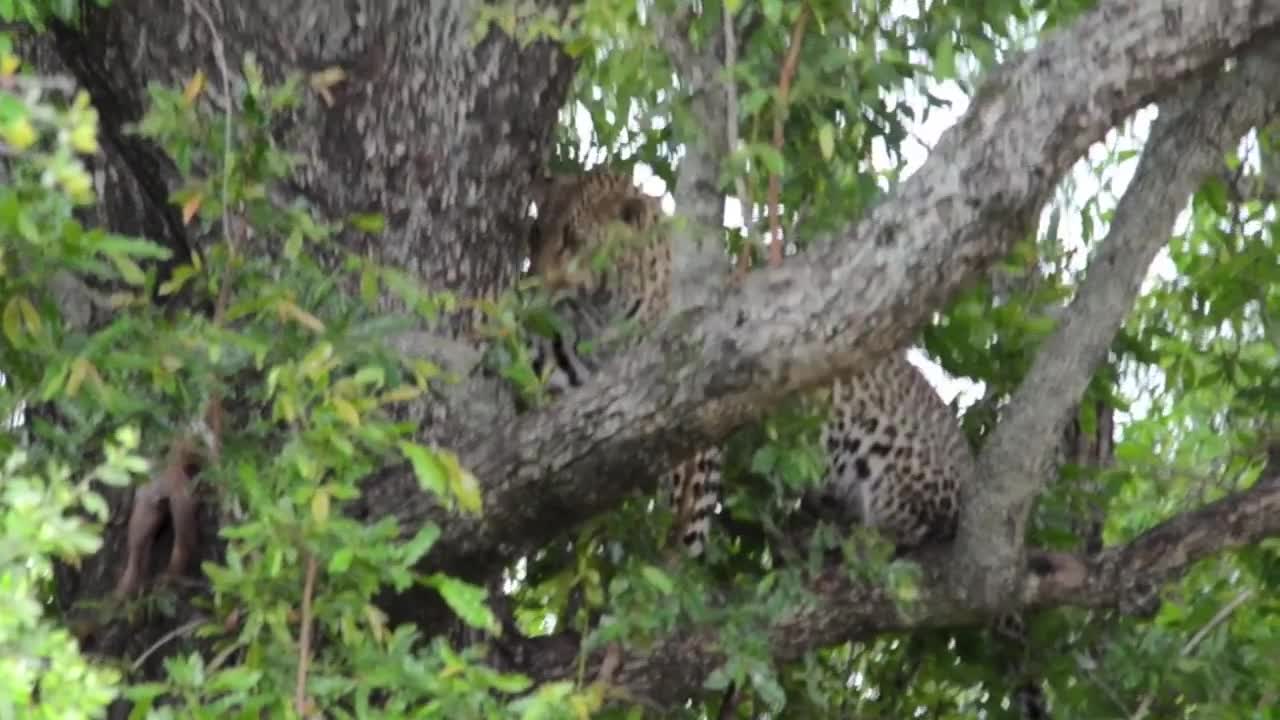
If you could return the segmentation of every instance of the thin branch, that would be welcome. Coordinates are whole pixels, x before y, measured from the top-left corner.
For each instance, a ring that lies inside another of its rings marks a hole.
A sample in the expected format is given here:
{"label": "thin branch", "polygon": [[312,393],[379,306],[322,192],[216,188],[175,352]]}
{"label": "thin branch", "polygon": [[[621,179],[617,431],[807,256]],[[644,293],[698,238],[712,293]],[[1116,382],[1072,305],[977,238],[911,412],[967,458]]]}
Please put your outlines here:
{"label": "thin branch", "polygon": [[140,670],[148,658],[167,644],[177,638],[188,635],[205,623],[207,619],[203,616],[198,616],[164,634],[135,660],[130,666],[130,672],[135,673]]}
{"label": "thin branch", "polygon": [[[724,81],[726,101],[725,123],[728,148],[730,154],[738,149],[740,143],[736,69],[737,47],[735,38],[733,18],[729,5],[725,3],[723,7],[723,32],[725,52],[725,77]],[[736,273],[740,276],[749,270],[751,262],[751,248],[754,242],[754,233],[751,220],[753,204],[747,192],[745,180],[740,173],[734,175],[734,182],[745,230],[745,240],[744,245],[736,261]]]}
{"label": "thin branch", "polygon": [[727,263],[723,247],[725,196],[719,180],[721,169],[733,147],[727,131],[730,121],[736,121],[737,110],[728,107],[723,82],[733,83],[732,71],[726,74],[718,57],[725,39],[715,35],[701,53],[693,48],[688,37],[690,11],[686,8],[671,16],[655,15],[654,24],[659,43],[668,56],[689,96],[689,106],[696,120],[688,128],[690,134],[679,138],[685,149],[672,190],[679,222],[673,225],[673,311],[705,305],[713,299],[723,283]]}
{"label": "thin branch", "polygon": [[[1229,618],[1233,612],[1252,597],[1255,592],[1251,589],[1246,589],[1221,608],[1184,646],[1179,654],[1183,657],[1188,657],[1206,636]],[[1155,696],[1154,690],[1146,694],[1138,709],[1132,716],[1132,720],[1142,720],[1148,713]]]}
{"label": "thin branch", "polygon": [[1124,717],[1130,716],[1130,712],[1125,703],[1124,700],[1111,684],[1109,683],[1096,672],[1095,666],[1083,668],[1089,681],[1103,691],[1103,693],[1116,707]]}
{"label": "thin branch", "polygon": [[308,717],[307,707],[306,684],[311,651],[313,618],[313,602],[317,569],[317,563],[313,554],[308,552],[302,600],[300,637],[298,651],[298,664],[295,688],[295,707],[300,717]]}
{"label": "thin branch", "polygon": [[187,5],[200,16],[210,34],[215,62],[221,75],[223,94],[226,104],[223,128],[224,135],[223,158],[223,170],[221,182],[221,195],[222,227],[231,255],[234,256],[235,247],[230,221],[229,194],[230,177],[231,173],[232,131],[235,104],[230,89],[230,76],[222,36],[212,18],[202,4],[196,0],[187,0]]}
{"label": "thin branch", "polygon": [[1209,633],[1223,622],[1241,605],[1251,599],[1254,593],[1253,589],[1245,589],[1216,613],[1214,617],[1191,638],[1182,650],[1182,655],[1187,656],[1193,652]]}
{"label": "thin branch", "polygon": [[[780,74],[777,104],[774,114],[772,143],[779,156],[783,154],[785,120],[789,110],[789,99],[790,87],[797,67],[799,54],[810,13],[810,5],[804,4],[795,22],[790,38],[790,44]],[[769,267],[779,267],[783,260],[783,242],[781,224],[779,216],[780,188],[781,182],[779,175],[775,170],[769,177],[768,194],[769,216],[772,239],[769,251]]]}

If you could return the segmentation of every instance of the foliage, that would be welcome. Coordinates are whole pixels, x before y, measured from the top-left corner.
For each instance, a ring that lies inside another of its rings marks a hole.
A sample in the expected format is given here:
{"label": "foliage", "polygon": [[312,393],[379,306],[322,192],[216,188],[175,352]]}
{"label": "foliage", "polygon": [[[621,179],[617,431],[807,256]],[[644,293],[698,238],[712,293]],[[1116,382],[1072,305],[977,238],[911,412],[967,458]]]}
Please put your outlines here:
{"label": "foliage", "polygon": [[[91,181],[74,153],[95,151],[95,116],[81,94],[63,108],[41,96],[42,78],[13,76],[16,59],[6,57],[6,77],[29,94],[4,94],[0,133],[21,155],[0,198],[6,240],[0,297],[4,308],[4,411],[32,410],[25,441],[6,438],[4,582],[14,597],[3,624],[8,708],[25,707],[37,696],[44,716],[96,715],[134,673],[84,664],[71,637],[40,609],[39,596],[53,557],[67,561],[97,550],[108,509],[89,482],[126,483],[163,452],[176,431],[219,391],[232,419],[219,462],[201,474],[202,496],[222,507],[221,558],[202,567],[211,589],[196,643],[165,661],[165,680],[122,687],[139,717],[285,716],[295,711],[294,684],[305,677],[305,706],[350,717],[399,717],[411,708],[430,717],[544,716],[593,707],[599,699],[562,684],[535,688],[528,678],[489,670],[472,651],[454,651],[442,638],[424,639],[411,626],[391,627],[372,599],[385,588],[432,587],[465,623],[485,633],[499,632],[483,590],[448,575],[416,571],[441,531],[429,524],[406,538],[391,518],[367,526],[344,512],[371,471],[407,461],[425,490],[459,513],[483,512],[477,482],[450,451],[414,443],[413,425],[395,420],[395,409],[446,380],[437,366],[387,351],[384,340],[414,320],[408,316],[387,316],[376,305],[382,291],[396,293],[427,323],[453,304],[451,295],[424,291],[402,273],[347,253],[336,277],[315,258],[340,249],[330,240],[336,231],[377,231],[378,219],[360,215],[338,223],[320,220],[303,204],[277,205],[272,187],[290,174],[297,160],[272,140],[272,125],[298,101],[298,80],[270,87],[251,57],[240,68],[247,82],[231,116],[210,109],[199,74],[180,90],[152,86],[150,110],[135,129],[173,156],[186,181],[172,197],[197,235],[207,238],[204,249],[162,281],[143,262],[170,256],[168,248],[82,226],[72,211],[93,200]],[[69,273],[112,290],[109,295],[86,289],[110,319],[90,331],[68,320],[54,278]],[[104,602],[96,623],[172,610],[173,601],[118,606]],[[103,435],[118,437],[97,471],[85,475],[82,456]],[[192,307],[222,307],[226,323],[213,322],[205,313],[151,302],[186,294]],[[49,470],[39,475],[26,470],[27,457]],[[83,693],[57,692],[78,677]],[[299,639],[306,633],[325,640],[309,647]],[[81,504],[93,518],[67,515]],[[283,261],[291,270],[281,278],[275,271]]]}
{"label": "foliage", "polygon": [[[0,436],[0,524],[4,529],[0,550],[0,585],[5,601],[0,617],[0,717],[90,717],[99,715],[118,691],[119,673],[87,661],[67,627],[46,614],[47,582],[54,562],[71,562],[98,549],[102,541],[88,515],[100,522],[107,519],[108,506],[91,485],[92,479],[115,485],[125,484],[143,461],[135,455],[137,433],[122,429],[106,447],[103,461],[75,479],[67,459],[33,456],[17,439],[15,399],[45,394],[46,388],[7,374],[0,409],[6,432]],[[58,90],[35,78],[17,76],[19,62],[5,37],[0,44],[0,135],[12,156],[8,180],[0,190],[0,230],[7,239],[0,253],[4,343],[0,362],[8,371],[19,351],[37,352],[56,343],[57,327],[50,322],[39,292],[41,273],[59,264],[46,261],[49,247],[82,247],[82,233],[68,222],[72,207],[83,200],[91,183],[79,155],[96,150],[95,115],[82,94],[63,106],[53,100]],[[85,259],[68,252],[67,259],[81,266]],[[97,241],[109,246],[111,238],[100,234]]]}

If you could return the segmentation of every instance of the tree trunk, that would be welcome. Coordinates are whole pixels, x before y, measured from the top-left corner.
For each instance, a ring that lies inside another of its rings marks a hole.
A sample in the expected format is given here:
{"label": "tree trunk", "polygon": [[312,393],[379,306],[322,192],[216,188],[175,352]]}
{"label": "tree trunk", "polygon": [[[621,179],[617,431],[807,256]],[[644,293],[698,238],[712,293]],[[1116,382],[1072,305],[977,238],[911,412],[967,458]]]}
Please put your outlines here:
{"label": "tree trunk", "polygon": [[[321,91],[311,88],[278,137],[281,144],[306,158],[294,176],[295,189],[324,217],[337,220],[356,212],[379,212],[386,220],[385,231],[375,239],[353,233],[340,239],[347,248],[414,275],[433,291],[449,290],[460,298],[491,297],[511,284],[523,255],[527,184],[543,163],[573,72],[573,64],[557,47],[543,41],[524,47],[496,30],[473,42],[474,4],[465,0],[359,3],[306,0],[277,3],[195,0],[180,3],[145,0],[100,9],[87,2],[81,27],[55,26],[51,32],[26,39],[24,51],[42,72],[73,75],[99,109],[104,152],[97,170],[100,200],[97,222],[115,231],[145,236],[171,247],[179,261],[200,244],[168,201],[178,174],[158,147],[123,130],[144,114],[149,83],[180,87],[201,70],[209,79],[202,101],[226,108],[217,49],[223,48],[233,96],[243,87],[242,62],[252,53],[269,81],[339,69],[343,79]],[[106,527],[105,548],[75,571],[62,567],[58,587],[63,608],[105,595],[115,583],[123,561],[123,521]],[[186,621],[189,607],[175,617],[113,634],[84,634],[88,652],[134,658],[169,628]],[[429,439],[449,443],[449,406],[423,403],[414,417]],[[199,561],[217,557],[214,502],[204,502]],[[441,321],[441,334],[464,338],[475,318],[461,311]],[[383,493],[418,492],[411,478],[375,478]],[[128,518],[128,497],[112,496],[113,518]],[[168,538],[161,538],[151,576],[166,558]],[[563,11],[566,0],[552,0],[547,9]]]}

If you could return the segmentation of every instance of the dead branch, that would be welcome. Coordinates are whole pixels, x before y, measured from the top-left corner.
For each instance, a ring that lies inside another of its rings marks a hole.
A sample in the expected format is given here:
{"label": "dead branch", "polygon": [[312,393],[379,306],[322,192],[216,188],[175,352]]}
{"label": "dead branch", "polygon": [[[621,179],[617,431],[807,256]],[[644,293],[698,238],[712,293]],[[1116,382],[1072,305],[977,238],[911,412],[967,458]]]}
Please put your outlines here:
{"label": "dead branch", "polygon": [[[806,4],[802,9],[794,24],[790,38],[790,44],[780,73],[777,106],[774,113],[772,143],[779,155],[783,153],[785,120],[789,109],[789,96],[790,88],[798,63],[798,58],[810,12],[810,7]],[[778,206],[780,201],[781,181],[777,171],[769,175],[768,193],[769,219],[772,240],[769,250],[769,267],[779,267],[783,260],[783,240]]]}

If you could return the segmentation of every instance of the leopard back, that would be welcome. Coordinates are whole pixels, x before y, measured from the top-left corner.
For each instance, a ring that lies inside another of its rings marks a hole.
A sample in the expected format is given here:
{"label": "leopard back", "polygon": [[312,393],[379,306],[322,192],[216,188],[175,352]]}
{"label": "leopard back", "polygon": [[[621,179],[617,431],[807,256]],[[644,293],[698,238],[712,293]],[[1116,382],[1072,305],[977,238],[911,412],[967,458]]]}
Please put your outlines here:
{"label": "leopard back", "polygon": [[865,370],[835,380],[830,387],[830,409],[822,430],[822,442],[829,463],[826,478],[817,491],[817,506],[843,524],[859,524],[877,529],[902,551],[932,542],[946,542],[955,537],[963,489],[975,473],[974,456],[953,414],[921,372],[902,352],[895,352]]}

